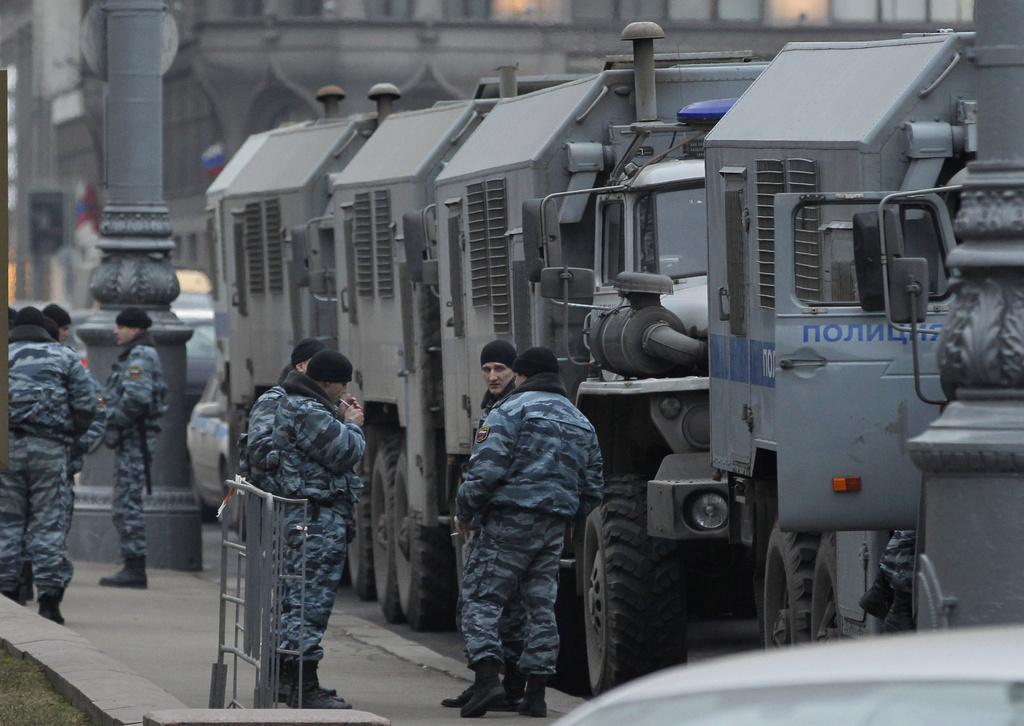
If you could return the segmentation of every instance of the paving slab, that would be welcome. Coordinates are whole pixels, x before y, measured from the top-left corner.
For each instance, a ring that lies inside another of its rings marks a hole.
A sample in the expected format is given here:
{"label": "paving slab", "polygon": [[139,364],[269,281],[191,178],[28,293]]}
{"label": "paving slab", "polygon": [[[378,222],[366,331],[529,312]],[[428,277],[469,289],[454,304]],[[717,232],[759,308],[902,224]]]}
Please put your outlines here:
{"label": "paving slab", "polygon": [[220,726],[234,724],[252,724],[262,726],[322,726],[326,725],[357,726],[389,726],[391,721],[367,712],[352,710],[341,712],[334,710],[304,710],[300,711],[280,710],[260,710],[186,709],[161,711],[147,714],[143,722],[144,726]]}

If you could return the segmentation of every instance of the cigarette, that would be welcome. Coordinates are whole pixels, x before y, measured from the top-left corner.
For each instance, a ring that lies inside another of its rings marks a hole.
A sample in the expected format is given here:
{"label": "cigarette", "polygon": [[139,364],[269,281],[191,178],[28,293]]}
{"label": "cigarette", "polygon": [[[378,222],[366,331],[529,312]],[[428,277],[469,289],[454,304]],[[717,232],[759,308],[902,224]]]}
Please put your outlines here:
{"label": "cigarette", "polygon": [[460,533],[456,532],[452,532],[450,536],[452,537],[456,537],[459,536]]}

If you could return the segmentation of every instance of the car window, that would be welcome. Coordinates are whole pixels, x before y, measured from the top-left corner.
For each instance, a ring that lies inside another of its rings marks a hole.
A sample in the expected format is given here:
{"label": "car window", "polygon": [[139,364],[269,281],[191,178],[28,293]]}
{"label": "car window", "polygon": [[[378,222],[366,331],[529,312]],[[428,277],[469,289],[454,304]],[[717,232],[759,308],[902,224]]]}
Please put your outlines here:
{"label": "car window", "polygon": [[614,704],[597,710],[577,720],[568,719],[570,726],[681,726],[689,725],[716,726],[880,726],[891,724],[939,726],[970,723],[1017,724],[1024,718],[1024,683],[928,683],[833,684],[739,690]]}
{"label": "car window", "polygon": [[215,357],[215,339],[214,326],[211,324],[202,324],[193,328],[193,334],[186,344],[187,357],[204,358],[211,358]]}

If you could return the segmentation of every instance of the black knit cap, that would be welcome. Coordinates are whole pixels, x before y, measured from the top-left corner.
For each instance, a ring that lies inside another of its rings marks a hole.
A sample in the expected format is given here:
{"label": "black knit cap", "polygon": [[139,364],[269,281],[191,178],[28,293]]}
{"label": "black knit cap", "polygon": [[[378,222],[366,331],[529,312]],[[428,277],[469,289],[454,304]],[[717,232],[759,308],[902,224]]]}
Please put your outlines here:
{"label": "black knit cap", "polygon": [[315,354],[310,360],[307,366],[306,375],[315,381],[325,383],[332,383],[336,382],[347,383],[352,380],[353,367],[349,359],[342,354],[332,350],[324,350]]}
{"label": "black knit cap", "polygon": [[487,343],[482,350],[480,356],[480,365],[482,366],[488,363],[501,363],[507,367],[511,368],[516,357],[516,349],[512,344],[504,340],[499,339]]}
{"label": "black knit cap", "polygon": [[527,349],[513,361],[512,370],[516,373],[529,377],[542,373],[559,373],[558,361],[554,353],[546,347],[538,346]]}
{"label": "black knit cap", "polygon": [[63,308],[55,303],[51,303],[44,307],[42,311],[43,315],[56,323],[58,327],[66,327],[71,325],[72,321],[68,312]]}
{"label": "black knit cap", "polygon": [[55,321],[44,315],[43,318],[43,326],[46,331],[55,341],[59,339],[60,331],[59,327]]}
{"label": "black knit cap", "polygon": [[40,327],[44,327],[45,321],[45,316],[36,308],[32,306],[25,306],[16,313],[14,320],[14,326],[31,325]]}
{"label": "black knit cap", "polygon": [[295,345],[291,353],[290,360],[292,366],[294,367],[301,363],[308,361],[317,353],[326,349],[326,345],[321,341],[315,338],[304,338]]}
{"label": "black knit cap", "polygon": [[148,329],[152,324],[152,320],[144,310],[136,307],[129,307],[121,311],[117,316],[115,321],[118,326],[143,329]]}

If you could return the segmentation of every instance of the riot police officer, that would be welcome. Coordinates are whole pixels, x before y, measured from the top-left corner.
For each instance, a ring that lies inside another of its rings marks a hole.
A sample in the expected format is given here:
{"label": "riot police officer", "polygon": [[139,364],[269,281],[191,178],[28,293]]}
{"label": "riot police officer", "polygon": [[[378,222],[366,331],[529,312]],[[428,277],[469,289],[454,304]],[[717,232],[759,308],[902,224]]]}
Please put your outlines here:
{"label": "riot police officer", "polygon": [[101,578],[99,584],[104,586],[146,588],[146,546],[143,504],[143,489],[151,490],[152,460],[160,418],[166,411],[166,386],[159,357],[152,337],[148,330],[153,323],[147,313],[139,308],[126,308],[117,315],[114,333],[117,342],[123,346],[106,384],[107,426],[105,441],[116,453],[116,471],[112,505],[114,525],[118,533],[124,566],[116,575]]}
{"label": "riot police officer", "polygon": [[57,622],[64,622],[59,607],[69,580],[61,568],[67,556],[63,490],[68,483],[68,449],[88,430],[98,412],[95,392],[80,361],[74,353],[51,338],[44,328],[44,315],[34,307],[25,307],[17,314],[9,338],[9,399],[10,461],[8,469],[0,473],[0,591],[12,599],[17,599],[17,588],[24,550],[32,564],[41,615]]}
{"label": "riot police officer", "polygon": [[[365,449],[362,408],[346,392],[353,371],[351,363],[339,352],[323,350],[312,357],[304,374],[294,370],[281,384],[287,396],[278,405],[274,420],[273,448],[278,457],[275,485],[283,496],[309,499],[311,515],[307,524],[303,575],[305,599],[301,601],[303,588],[288,587],[284,596],[281,647],[300,652],[301,656],[283,661],[284,677],[294,684],[289,700],[291,707],[344,709],[351,708],[344,699],[320,688],[317,668],[323,656],[322,641],[344,565],[353,510],[363,485],[355,471]],[[298,567],[302,533],[293,521],[288,522],[289,565]]]}
{"label": "riot police officer", "polygon": [[549,349],[537,346],[521,353],[512,364],[517,388],[495,406],[476,435],[467,475],[459,489],[456,502],[460,528],[479,526],[478,541],[467,562],[461,594],[463,600],[462,625],[470,666],[475,672],[472,698],[461,710],[462,717],[478,717],[506,697],[498,678],[503,656],[498,627],[502,611],[518,587],[529,611],[526,640],[517,668],[526,675],[526,690],[518,713],[538,717],[546,716],[545,690],[547,677],[555,673],[559,637],[554,612],[558,584],[558,568],[567,524],[584,517],[600,504],[603,488],[602,458],[593,425],[571,404],[559,376],[557,359]]}

